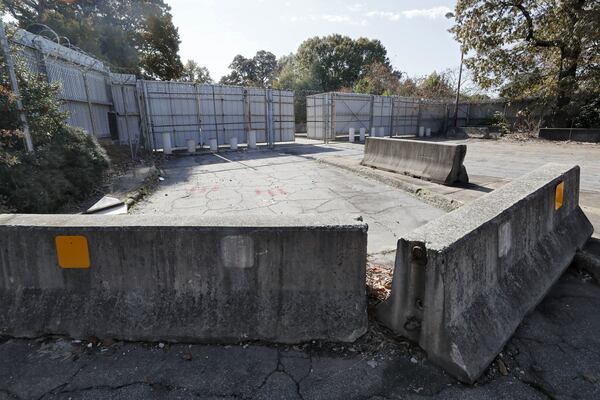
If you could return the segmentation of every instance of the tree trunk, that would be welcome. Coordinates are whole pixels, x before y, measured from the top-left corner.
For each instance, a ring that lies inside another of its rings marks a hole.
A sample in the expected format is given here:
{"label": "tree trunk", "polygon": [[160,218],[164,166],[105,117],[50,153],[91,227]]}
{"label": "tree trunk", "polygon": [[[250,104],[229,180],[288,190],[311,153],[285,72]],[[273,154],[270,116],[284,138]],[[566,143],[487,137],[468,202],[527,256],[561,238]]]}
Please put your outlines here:
{"label": "tree trunk", "polygon": [[561,66],[558,77],[558,90],[556,104],[556,108],[554,114],[554,125],[558,127],[570,127],[574,116],[572,112],[571,105],[572,98],[577,88],[577,78],[578,58],[581,51],[575,50],[565,51],[561,50]]}

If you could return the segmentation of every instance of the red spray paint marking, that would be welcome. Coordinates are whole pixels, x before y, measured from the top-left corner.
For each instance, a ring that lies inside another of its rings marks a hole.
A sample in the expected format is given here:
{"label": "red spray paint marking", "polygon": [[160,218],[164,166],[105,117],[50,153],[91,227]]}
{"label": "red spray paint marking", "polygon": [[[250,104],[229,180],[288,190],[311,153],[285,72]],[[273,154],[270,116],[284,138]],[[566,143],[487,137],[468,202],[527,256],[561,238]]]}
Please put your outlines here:
{"label": "red spray paint marking", "polygon": [[196,186],[190,189],[190,192],[197,192],[204,193],[206,191],[206,187]]}
{"label": "red spray paint marking", "polygon": [[261,195],[261,191],[258,189],[256,189],[255,192],[257,196],[260,196]]}
{"label": "red spray paint marking", "polygon": [[271,190],[268,190],[268,194],[272,197],[276,196],[275,195]]}

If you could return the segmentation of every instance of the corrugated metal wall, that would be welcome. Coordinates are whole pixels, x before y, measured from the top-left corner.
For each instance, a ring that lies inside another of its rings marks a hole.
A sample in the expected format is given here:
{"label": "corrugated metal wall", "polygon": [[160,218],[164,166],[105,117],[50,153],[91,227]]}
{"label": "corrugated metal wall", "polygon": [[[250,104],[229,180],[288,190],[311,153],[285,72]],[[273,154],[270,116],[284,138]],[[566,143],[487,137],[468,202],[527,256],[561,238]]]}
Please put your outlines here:
{"label": "corrugated metal wall", "polygon": [[239,143],[247,143],[247,132],[254,129],[257,133],[257,143],[267,143],[267,93],[271,91],[273,107],[272,125],[274,142],[285,142],[294,141],[294,92],[255,88],[215,85],[201,85],[179,82],[141,81],[139,90],[143,93],[143,101],[149,134],[152,138],[155,149],[161,149],[163,133],[171,134],[171,143],[174,148],[185,148],[187,139],[194,139],[200,144],[216,138],[219,145],[229,144],[230,138],[237,137]]}
{"label": "corrugated metal wall", "polygon": [[[372,128],[384,127],[385,135],[413,135],[417,133],[420,126],[431,129],[433,133],[442,134],[452,121],[454,113],[454,103],[450,101],[427,100],[415,98],[395,96],[378,96],[350,93],[322,93],[314,95],[307,96],[307,136],[312,139],[325,140],[333,140],[338,136],[344,136],[348,134],[349,128],[354,127],[358,133],[359,128],[365,128],[369,134]],[[491,100],[472,103],[460,103],[458,111],[458,126],[473,126],[489,124],[495,112],[500,112],[506,115],[509,121],[514,118],[518,110],[523,107],[526,103],[508,105],[506,101],[498,100]]]}
{"label": "corrugated metal wall", "polygon": [[100,61],[80,52],[62,46],[38,35],[35,35],[23,30],[18,30],[13,38],[13,42],[21,47],[22,51],[19,58],[23,59],[31,70],[37,73],[45,73],[49,81],[59,83],[60,89],[59,97],[64,102],[63,109],[69,112],[69,123],[74,126],[79,127],[99,137],[110,137],[110,130],[107,116],[112,106],[112,102],[109,85],[109,69]]}
{"label": "corrugated metal wall", "polygon": [[237,136],[239,144],[247,142],[247,131],[256,130],[258,143],[266,143],[268,138],[267,132],[272,132],[272,142],[288,142],[294,140],[294,93],[287,91],[214,85],[196,85],[192,83],[151,81],[140,81],[133,75],[111,73],[109,68],[100,61],[83,53],[67,48],[40,36],[19,29],[12,41],[19,47],[19,56],[33,72],[46,74],[48,81],[60,83],[60,98],[63,102],[63,108],[69,112],[69,123],[101,138],[115,138],[116,131],[112,134],[108,114],[114,112],[119,143],[130,146],[134,155],[142,145],[157,149],[162,149],[162,132],[170,133],[173,147],[186,147],[186,139],[195,138],[199,143],[202,136],[205,143],[210,139],[217,138],[219,144],[228,144],[231,137]]}
{"label": "corrugated metal wall", "polygon": [[134,155],[142,144],[141,117],[137,87],[137,79],[135,75],[123,74],[116,74],[110,73],[113,108],[116,115],[119,134],[119,142],[130,146]]}

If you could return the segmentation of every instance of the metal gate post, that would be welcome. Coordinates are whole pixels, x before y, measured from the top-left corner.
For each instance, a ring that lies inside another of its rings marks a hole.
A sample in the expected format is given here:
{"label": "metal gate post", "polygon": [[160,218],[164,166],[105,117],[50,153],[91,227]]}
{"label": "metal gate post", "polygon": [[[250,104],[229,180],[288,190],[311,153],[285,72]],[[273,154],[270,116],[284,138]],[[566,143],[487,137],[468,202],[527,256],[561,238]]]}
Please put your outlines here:
{"label": "metal gate post", "polygon": [[201,149],[203,145],[202,140],[202,121],[201,102],[200,97],[199,88],[197,84],[194,84],[195,97],[197,105],[198,115],[198,128],[199,132],[197,132],[196,137],[200,139],[196,145],[200,145]]}
{"label": "metal gate post", "polygon": [[217,113],[216,108],[215,88],[214,84],[213,86],[212,84],[212,98],[214,119],[215,133],[217,144],[217,153],[219,148],[218,133]]}
{"label": "metal gate post", "polygon": [[246,137],[246,138],[245,142],[248,143],[249,134],[250,128],[251,130],[249,122],[250,109],[249,104],[248,91],[247,89],[243,89],[243,99],[242,97],[243,105],[243,111],[244,129],[244,133]]}
{"label": "metal gate post", "polygon": [[330,119],[331,117],[330,130],[330,137],[334,142],[336,139],[336,93],[332,93],[331,96],[331,112]]}
{"label": "metal gate post", "polygon": [[375,96],[373,95],[371,96],[370,111],[369,130],[369,136],[372,137],[373,137],[374,125],[374,110]]}
{"label": "metal gate post", "polygon": [[394,103],[395,97],[390,97],[391,106],[390,119],[390,138],[392,138],[394,133]]}
{"label": "metal gate post", "polygon": [[329,94],[324,94],[322,100],[322,116],[323,132],[322,130],[323,140],[326,145],[328,143],[329,135],[329,124],[330,120],[329,113]]}
{"label": "metal gate post", "polygon": [[266,89],[265,93],[266,107],[266,129],[268,146],[271,150],[274,146],[274,132],[273,109],[273,93],[271,89]]}
{"label": "metal gate post", "polygon": [[149,100],[148,90],[146,82],[142,79],[141,83],[143,91],[144,102],[146,111],[146,124],[150,131],[150,137],[152,141],[152,145],[153,151],[157,151],[157,143],[154,128],[154,124],[152,118],[152,114],[151,104]]}
{"label": "metal gate post", "polygon": [[97,132],[96,125],[94,119],[93,108],[92,103],[90,97],[87,76],[88,71],[87,70],[82,73],[83,77],[84,85],[84,87],[90,118],[92,130],[92,136],[96,136]]}
{"label": "metal gate post", "polygon": [[422,120],[422,112],[421,103],[421,99],[419,99],[417,105],[418,103],[418,113],[417,120],[416,135],[418,136]]}

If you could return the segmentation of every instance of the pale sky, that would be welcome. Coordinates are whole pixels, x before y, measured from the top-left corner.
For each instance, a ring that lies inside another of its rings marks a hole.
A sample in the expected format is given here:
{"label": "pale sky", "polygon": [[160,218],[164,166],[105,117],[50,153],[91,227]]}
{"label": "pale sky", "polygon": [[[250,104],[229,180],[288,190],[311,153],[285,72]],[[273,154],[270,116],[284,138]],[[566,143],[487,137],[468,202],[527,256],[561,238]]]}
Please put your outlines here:
{"label": "pale sky", "polygon": [[175,24],[179,29],[181,39],[180,54],[183,62],[193,59],[210,70],[211,75],[216,81],[229,72],[228,66],[236,54],[251,57],[259,50],[267,50],[279,57],[296,51],[301,42],[310,37],[338,33],[356,38],[365,37],[382,41],[395,68],[412,76],[426,75],[434,70],[440,71],[458,66],[460,59],[459,46],[447,31],[452,25],[452,21],[445,18],[445,14],[454,8],[456,0],[301,0],[166,0],[171,6]]}

